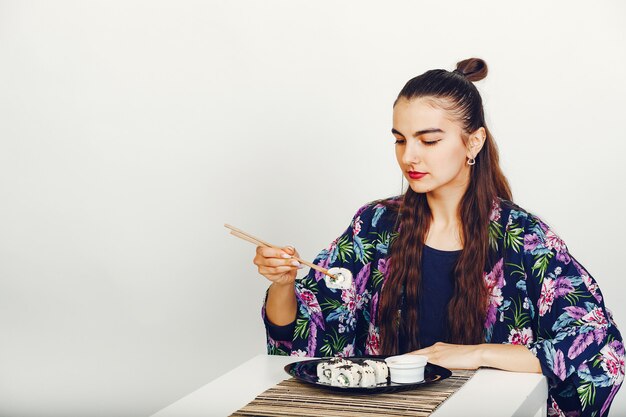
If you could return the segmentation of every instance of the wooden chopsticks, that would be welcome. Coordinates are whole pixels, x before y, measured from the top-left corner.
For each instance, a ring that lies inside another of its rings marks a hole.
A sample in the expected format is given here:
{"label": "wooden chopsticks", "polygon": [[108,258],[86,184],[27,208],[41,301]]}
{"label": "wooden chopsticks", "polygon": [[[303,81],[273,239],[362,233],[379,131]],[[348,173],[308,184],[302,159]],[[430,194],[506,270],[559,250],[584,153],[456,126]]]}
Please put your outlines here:
{"label": "wooden chopsticks", "polygon": [[[259,246],[269,247],[277,249],[282,249],[279,247],[271,244],[255,237],[235,227],[228,224],[224,224],[225,227],[231,230],[230,234],[240,238],[256,245]],[[295,256],[291,258],[296,260],[302,264],[306,265],[334,279],[338,278],[334,275],[329,273],[327,269],[321,267]]]}

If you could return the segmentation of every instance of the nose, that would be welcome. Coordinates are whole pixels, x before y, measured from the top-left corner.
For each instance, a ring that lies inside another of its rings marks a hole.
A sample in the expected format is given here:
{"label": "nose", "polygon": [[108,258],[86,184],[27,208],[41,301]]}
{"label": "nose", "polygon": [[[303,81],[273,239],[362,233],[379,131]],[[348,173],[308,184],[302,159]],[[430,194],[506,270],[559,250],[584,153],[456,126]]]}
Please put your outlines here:
{"label": "nose", "polygon": [[421,160],[421,150],[418,141],[414,140],[407,140],[406,145],[405,143],[404,150],[402,156],[402,162],[406,165],[417,165]]}

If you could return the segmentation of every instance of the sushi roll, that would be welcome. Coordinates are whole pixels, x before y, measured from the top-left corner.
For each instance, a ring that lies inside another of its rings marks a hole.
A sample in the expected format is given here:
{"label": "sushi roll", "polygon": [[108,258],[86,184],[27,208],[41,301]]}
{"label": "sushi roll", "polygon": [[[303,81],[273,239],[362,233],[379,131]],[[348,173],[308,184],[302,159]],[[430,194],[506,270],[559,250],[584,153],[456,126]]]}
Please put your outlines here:
{"label": "sushi roll", "polygon": [[318,382],[325,384],[330,384],[331,382],[332,367],[335,366],[328,362],[320,362],[317,366],[317,370]]}
{"label": "sushi roll", "polygon": [[331,385],[335,386],[344,387],[358,387],[360,382],[361,378],[360,366],[355,364],[349,365],[343,365],[332,368],[331,375]]}
{"label": "sushi roll", "polygon": [[376,375],[373,367],[365,363],[361,367],[361,379],[359,385],[361,387],[373,387],[377,385],[376,380]]}
{"label": "sushi roll", "polygon": [[353,362],[349,360],[342,357],[332,357],[327,361],[330,365],[337,366],[347,365],[351,365],[354,363]]}
{"label": "sushi roll", "polygon": [[329,269],[328,268],[328,273],[334,276],[334,278],[325,275],[324,279],[326,284],[328,288],[333,289],[347,289],[351,287],[353,279],[351,271],[344,268],[334,267]]}
{"label": "sushi roll", "polygon": [[387,383],[388,373],[389,375],[387,363],[375,360],[368,359],[364,361],[364,362],[373,368],[375,373],[376,379],[376,384],[380,384]]}

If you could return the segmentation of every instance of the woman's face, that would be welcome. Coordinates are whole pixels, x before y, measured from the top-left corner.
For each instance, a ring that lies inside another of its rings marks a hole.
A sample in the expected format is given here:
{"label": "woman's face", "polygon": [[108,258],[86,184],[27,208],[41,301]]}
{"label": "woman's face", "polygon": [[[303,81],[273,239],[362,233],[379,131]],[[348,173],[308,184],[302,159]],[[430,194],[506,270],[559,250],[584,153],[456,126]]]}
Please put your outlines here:
{"label": "woman's face", "polygon": [[393,127],[392,132],[396,140],[395,150],[398,163],[412,190],[418,193],[439,193],[443,191],[457,189],[461,191],[465,190],[469,180],[469,167],[466,160],[476,154],[469,151],[462,138],[463,129],[458,123],[450,119],[446,111],[432,105],[432,101],[428,101],[421,98],[410,100],[400,98],[393,109]]}

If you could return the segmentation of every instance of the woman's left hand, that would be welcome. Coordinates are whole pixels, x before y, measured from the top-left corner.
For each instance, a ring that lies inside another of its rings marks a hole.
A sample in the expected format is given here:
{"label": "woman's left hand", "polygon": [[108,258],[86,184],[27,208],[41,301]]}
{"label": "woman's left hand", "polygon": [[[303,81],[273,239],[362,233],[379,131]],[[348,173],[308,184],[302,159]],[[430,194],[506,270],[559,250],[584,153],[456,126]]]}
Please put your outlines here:
{"label": "woman's left hand", "polygon": [[428,357],[428,362],[450,369],[476,369],[481,366],[481,345],[463,345],[451,344],[438,342],[429,347],[410,352],[410,354],[414,354],[423,355]]}

